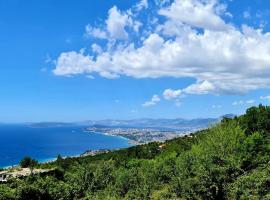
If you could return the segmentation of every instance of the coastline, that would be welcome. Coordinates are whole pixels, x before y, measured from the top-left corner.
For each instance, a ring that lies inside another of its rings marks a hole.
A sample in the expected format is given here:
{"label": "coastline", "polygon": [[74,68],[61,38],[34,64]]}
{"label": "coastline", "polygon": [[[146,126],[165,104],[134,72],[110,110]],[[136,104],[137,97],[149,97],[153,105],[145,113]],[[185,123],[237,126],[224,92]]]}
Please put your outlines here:
{"label": "coastline", "polygon": [[128,145],[129,143],[131,146],[138,145],[142,144],[134,140],[132,140],[126,137],[119,135],[115,135],[104,132],[100,132],[92,131],[84,130],[84,132],[88,133],[92,133],[104,135],[108,136],[121,138],[128,141]]}
{"label": "coastline", "polygon": [[[122,136],[114,135],[106,133],[100,132],[88,131],[84,131],[84,132],[97,134],[109,136],[113,137],[117,137],[125,140],[129,142],[127,143],[131,145],[129,146],[137,145],[137,142],[130,139]],[[69,155],[61,156],[64,158],[70,157],[71,158],[75,158],[80,157],[87,151],[98,151],[102,149],[85,149],[84,152],[82,152],[78,154]],[[36,159],[39,163],[44,164],[53,162],[57,160],[57,156],[55,157],[45,158],[39,159],[33,158]],[[0,169],[4,169],[5,170],[15,168],[19,166],[19,161],[17,164],[4,166],[0,166]],[[117,148],[115,149],[109,149],[112,150],[117,150],[122,148]],[[129,148],[127,147],[126,147],[124,148]]]}
{"label": "coastline", "polygon": [[[129,142],[127,143],[131,145],[132,146],[140,144],[137,141],[133,140],[132,140],[123,136],[108,134],[110,133],[100,132],[91,131],[87,131],[83,130],[85,131],[83,132],[92,133],[103,135],[114,137],[117,137],[125,140]],[[68,157],[73,158],[82,157],[85,152],[90,150],[91,151],[99,151],[102,149],[86,149],[85,151],[80,153],[81,154],[71,155],[63,156],[63,158],[67,158]],[[43,164],[53,162],[57,160],[57,157],[53,158],[51,158],[39,160],[38,161]],[[116,149],[109,149],[112,150],[118,150],[122,148],[118,148]],[[124,147],[127,148],[129,147]],[[16,166],[18,166],[17,164]]]}

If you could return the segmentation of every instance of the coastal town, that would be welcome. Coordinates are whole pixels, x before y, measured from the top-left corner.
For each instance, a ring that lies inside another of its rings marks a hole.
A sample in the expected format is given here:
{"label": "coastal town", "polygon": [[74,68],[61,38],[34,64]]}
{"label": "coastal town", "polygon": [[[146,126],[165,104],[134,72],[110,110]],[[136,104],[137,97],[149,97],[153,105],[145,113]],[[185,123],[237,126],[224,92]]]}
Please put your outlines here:
{"label": "coastal town", "polygon": [[111,127],[98,127],[92,126],[94,127],[89,127],[85,129],[85,131],[90,133],[95,132],[103,133],[107,135],[115,136],[119,136],[130,140],[131,143],[135,145],[138,144],[143,144],[155,141],[160,141],[160,142],[172,139],[177,137],[186,135],[196,131],[200,129],[194,129],[186,131],[181,130],[160,130],[156,128],[123,128],[115,127],[117,128]]}

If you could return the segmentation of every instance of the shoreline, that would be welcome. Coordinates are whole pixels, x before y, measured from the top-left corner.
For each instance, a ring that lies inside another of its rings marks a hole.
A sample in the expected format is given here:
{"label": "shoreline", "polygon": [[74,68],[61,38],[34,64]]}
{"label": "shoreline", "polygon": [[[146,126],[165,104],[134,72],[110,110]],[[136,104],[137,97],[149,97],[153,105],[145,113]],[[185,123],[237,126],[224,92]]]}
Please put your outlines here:
{"label": "shoreline", "polygon": [[94,133],[108,136],[121,138],[128,141],[128,144],[133,145],[131,146],[143,144],[141,143],[140,143],[134,140],[132,140],[126,137],[119,135],[115,135],[104,132],[100,132],[92,131],[84,130],[84,132],[89,133]]}
{"label": "shoreline", "polygon": [[[114,137],[117,137],[125,140],[129,142],[127,143],[132,146],[137,145],[138,145],[136,141],[131,140],[125,137],[116,135],[112,135],[107,133],[100,132],[88,131],[83,130],[85,131],[83,132],[92,133],[103,135]],[[39,159],[33,158],[36,159],[40,164],[44,164],[53,162],[57,160],[57,156],[55,157]],[[85,152],[90,150],[91,151],[98,151],[103,149],[87,149],[85,150],[79,154],[71,155],[62,156],[64,159],[68,157],[73,158],[77,158],[82,156]],[[9,169],[15,168],[19,166],[19,161],[17,164],[4,166],[0,166],[0,169],[8,170]],[[117,150],[122,148],[117,148],[115,149],[108,149],[111,150]],[[129,147],[125,147],[123,148],[127,148]]]}

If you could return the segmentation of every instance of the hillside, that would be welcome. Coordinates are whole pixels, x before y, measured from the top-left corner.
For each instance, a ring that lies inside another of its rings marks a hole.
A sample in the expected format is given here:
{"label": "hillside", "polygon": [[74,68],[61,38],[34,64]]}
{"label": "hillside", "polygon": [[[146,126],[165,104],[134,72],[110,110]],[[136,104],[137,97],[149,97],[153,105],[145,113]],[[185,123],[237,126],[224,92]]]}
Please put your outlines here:
{"label": "hillside", "polygon": [[48,168],[53,170],[46,174],[29,176],[25,178],[12,180],[0,185],[0,199],[47,199],[99,199],[103,200],[110,199],[152,199],[156,200],[171,199],[270,199],[270,107],[260,105],[256,107],[252,107],[247,110],[246,114],[233,119],[225,118],[218,124],[206,130],[200,131],[191,135],[174,139],[163,143],[156,142],[93,156],[63,159],[59,156],[56,162],[35,166],[39,168]]}

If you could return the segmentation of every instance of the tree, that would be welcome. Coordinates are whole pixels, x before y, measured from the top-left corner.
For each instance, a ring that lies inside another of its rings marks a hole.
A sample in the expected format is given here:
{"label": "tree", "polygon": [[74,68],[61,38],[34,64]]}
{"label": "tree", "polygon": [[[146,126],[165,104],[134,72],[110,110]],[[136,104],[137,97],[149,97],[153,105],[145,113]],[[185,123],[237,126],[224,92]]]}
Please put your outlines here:
{"label": "tree", "polygon": [[260,104],[258,107],[252,107],[248,109],[247,110],[245,115],[240,116],[238,120],[239,120],[241,127],[243,127],[247,135],[251,135],[253,133],[257,131],[261,133],[266,134],[270,133],[270,107],[268,106],[264,106]]}
{"label": "tree", "polygon": [[43,190],[33,185],[25,185],[25,186],[18,188],[17,195],[18,199],[23,200],[48,200],[53,199],[49,197],[49,194],[48,194]]}
{"label": "tree", "polygon": [[20,161],[20,165],[22,168],[26,168],[28,167],[32,169],[33,168],[36,166],[37,166],[38,162],[37,160],[30,158],[32,157],[27,156],[25,157]]}

